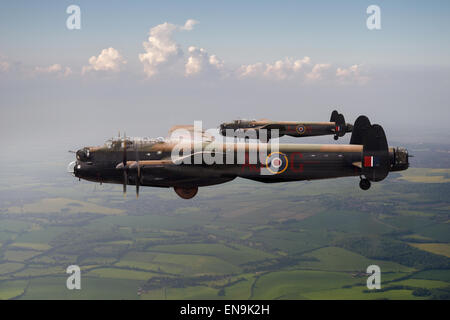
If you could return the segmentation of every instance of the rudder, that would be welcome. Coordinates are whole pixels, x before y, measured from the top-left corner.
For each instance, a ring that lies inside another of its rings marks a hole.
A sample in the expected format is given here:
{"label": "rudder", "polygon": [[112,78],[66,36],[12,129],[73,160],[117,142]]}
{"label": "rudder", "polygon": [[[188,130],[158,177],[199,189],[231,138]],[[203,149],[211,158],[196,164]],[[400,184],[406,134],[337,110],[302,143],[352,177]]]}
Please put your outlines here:
{"label": "rudder", "polygon": [[382,181],[388,174],[390,165],[388,144],[384,130],[380,125],[374,124],[365,132],[363,144],[362,172],[367,179],[371,181]]}
{"label": "rudder", "polygon": [[359,145],[363,145],[364,143],[364,137],[366,137],[368,131],[371,127],[371,124],[369,120],[366,116],[362,115],[357,118],[357,119],[354,124],[352,133],[350,141],[350,144]]}

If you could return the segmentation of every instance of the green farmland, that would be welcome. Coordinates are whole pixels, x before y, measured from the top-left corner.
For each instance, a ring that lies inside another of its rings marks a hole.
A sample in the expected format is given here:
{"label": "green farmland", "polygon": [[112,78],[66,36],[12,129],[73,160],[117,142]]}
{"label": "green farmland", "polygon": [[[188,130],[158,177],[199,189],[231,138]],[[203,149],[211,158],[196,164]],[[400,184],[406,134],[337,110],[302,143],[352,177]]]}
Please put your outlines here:
{"label": "green farmland", "polygon": [[[450,210],[449,193],[448,170],[418,169],[393,175],[367,192],[360,191],[354,178],[269,185],[241,180],[218,186],[202,188],[196,198],[188,201],[179,199],[171,190],[146,188],[138,201],[132,197],[124,199],[119,186],[105,185],[92,189],[92,185],[82,182],[73,184],[69,177],[63,176],[37,190],[33,183],[14,187],[14,195],[19,189],[30,198],[16,198],[4,183],[0,195],[0,299],[326,299],[448,299],[450,292],[450,260],[448,251],[450,240]],[[81,267],[81,290],[68,290],[66,269],[70,264]],[[368,290],[366,269],[370,265],[378,265],[382,270],[380,290]]]}

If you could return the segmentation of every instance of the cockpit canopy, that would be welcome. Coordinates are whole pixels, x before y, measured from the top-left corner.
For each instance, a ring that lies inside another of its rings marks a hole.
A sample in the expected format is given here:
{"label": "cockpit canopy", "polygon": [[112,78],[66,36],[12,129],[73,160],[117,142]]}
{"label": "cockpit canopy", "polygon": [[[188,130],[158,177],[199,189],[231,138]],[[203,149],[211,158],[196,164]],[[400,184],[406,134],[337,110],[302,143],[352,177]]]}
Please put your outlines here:
{"label": "cockpit canopy", "polygon": [[112,138],[106,141],[104,145],[106,148],[111,149],[118,149],[123,148],[124,144],[126,144],[127,148],[132,148],[136,146],[140,146],[150,144],[160,143],[164,143],[166,141],[164,138],[160,137],[156,138],[142,137],[129,137],[123,138],[120,137],[116,138]]}

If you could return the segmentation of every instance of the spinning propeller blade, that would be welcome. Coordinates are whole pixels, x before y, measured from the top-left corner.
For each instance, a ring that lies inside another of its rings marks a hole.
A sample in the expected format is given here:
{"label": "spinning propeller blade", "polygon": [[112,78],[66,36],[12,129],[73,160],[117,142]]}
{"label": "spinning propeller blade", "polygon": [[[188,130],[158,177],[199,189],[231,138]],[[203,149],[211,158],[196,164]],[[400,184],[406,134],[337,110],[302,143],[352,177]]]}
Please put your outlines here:
{"label": "spinning propeller blade", "polygon": [[139,190],[141,179],[140,169],[139,158],[139,153],[137,145],[137,143],[135,142],[136,158],[137,171],[136,184],[136,198],[140,197],[139,196]]}
{"label": "spinning propeller blade", "polygon": [[124,136],[123,149],[123,169],[124,177],[123,186],[123,190],[124,198],[126,195],[126,186],[128,182],[128,178],[127,171],[128,170],[127,165],[127,145],[126,136]]}

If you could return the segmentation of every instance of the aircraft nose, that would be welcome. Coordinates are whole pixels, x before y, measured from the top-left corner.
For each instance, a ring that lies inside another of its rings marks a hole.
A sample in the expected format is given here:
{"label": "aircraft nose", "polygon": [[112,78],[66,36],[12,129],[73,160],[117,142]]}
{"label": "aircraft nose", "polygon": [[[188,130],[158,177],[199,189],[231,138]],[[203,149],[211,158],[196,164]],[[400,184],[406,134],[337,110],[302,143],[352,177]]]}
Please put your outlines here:
{"label": "aircraft nose", "polygon": [[91,157],[90,149],[88,147],[84,147],[86,148],[80,149],[76,152],[76,159],[79,161],[83,162],[87,161],[92,158]]}

